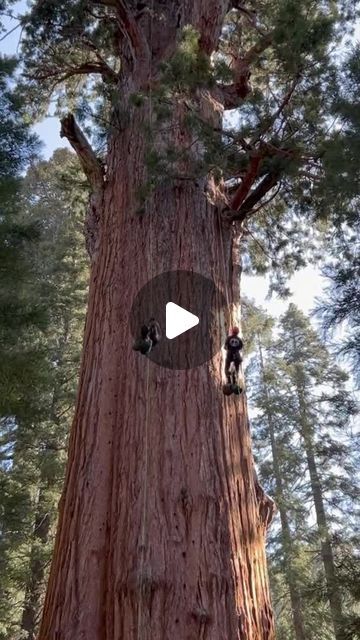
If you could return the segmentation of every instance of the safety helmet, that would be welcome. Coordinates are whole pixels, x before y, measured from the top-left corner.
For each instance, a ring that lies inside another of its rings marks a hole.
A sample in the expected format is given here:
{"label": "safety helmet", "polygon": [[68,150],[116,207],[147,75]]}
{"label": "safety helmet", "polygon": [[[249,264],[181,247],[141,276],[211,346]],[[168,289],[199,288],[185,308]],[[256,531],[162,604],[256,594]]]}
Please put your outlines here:
{"label": "safety helmet", "polygon": [[238,335],[240,331],[238,327],[234,326],[236,327],[234,327],[231,329],[231,333],[234,335]]}

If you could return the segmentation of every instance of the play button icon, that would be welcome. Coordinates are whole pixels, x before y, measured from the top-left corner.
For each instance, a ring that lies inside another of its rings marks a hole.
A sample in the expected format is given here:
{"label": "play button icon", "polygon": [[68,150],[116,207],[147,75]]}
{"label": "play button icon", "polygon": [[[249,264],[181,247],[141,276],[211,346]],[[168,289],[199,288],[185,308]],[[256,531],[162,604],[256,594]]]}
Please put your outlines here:
{"label": "play button icon", "polygon": [[166,337],[171,340],[191,329],[199,324],[199,318],[185,309],[174,303],[170,302],[166,304]]}
{"label": "play button icon", "polygon": [[[160,326],[161,338],[157,345],[146,356],[160,366],[177,370],[189,369],[200,366],[212,358],[221,348],[224,343],[226,332],[225,326],[227,318],[226,303],[223,295],[211,279],[190,271],[179,270],[165,272],[153,278],[141,288],[134,300],[129,317],[130,328],[134,341],[139,340],[142,327],[147,326],[153,318]],[[145,357],[138,352],[134,352],[134,358]]]}

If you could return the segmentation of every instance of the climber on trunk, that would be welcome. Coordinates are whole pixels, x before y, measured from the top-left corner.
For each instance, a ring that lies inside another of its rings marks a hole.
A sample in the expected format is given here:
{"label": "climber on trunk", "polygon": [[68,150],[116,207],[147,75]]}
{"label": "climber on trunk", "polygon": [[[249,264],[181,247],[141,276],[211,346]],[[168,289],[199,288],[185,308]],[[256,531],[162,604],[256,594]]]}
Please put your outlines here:
{"label": "climber on trunk", "polygon": [[240,352],[243,347],[243,343],[239,335],[239,327],[233,327],[225,342],[224,347],[226,351],[225,370],[225,374],[227,379],[227,383],[223,389],[225,394],[229,395],[233,393],[240,394],[241,390],[238,384],[238,378],[239,370],[242,359]]}
{"label": "climber on trunk", "polygon": [[157,345],[161,338],[161,331],[159,323],[154,318],[150,318],[149,323],[141,327],[140,333],[140,337],[135,343],[132,350],[138,351],[142,354],[145,355],[149,354],[152,349]]}

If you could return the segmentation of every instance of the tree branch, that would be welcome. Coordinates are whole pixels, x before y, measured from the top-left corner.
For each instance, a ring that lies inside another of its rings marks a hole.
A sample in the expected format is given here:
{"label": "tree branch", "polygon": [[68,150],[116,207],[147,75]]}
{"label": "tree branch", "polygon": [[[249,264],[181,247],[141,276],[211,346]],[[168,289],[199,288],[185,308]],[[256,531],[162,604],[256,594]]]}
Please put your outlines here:
{"label": "tree branch", "polygon": [[116,8],[117,6],[117,0],[93,0],[93,4],[101,6]]}
{"label": "tree branch", "polygon": [[280,176],[280,172],[269,172],[260,183],[250,194],[245,200],[238,210],[238,211],[231,210],[226,211],[225,216],[226,220],[231,222],[236,221],[244,222],[246,219],[252,212],[257,203],[261,201],[264,196],[278,183]]}
{"label": "tree branch", "polygon": [[249,81],[251,75],[250,66],[257,58],[272,42],[272,34],[266,34],[241,58],[234,56],[234,75],[235,79],[234,83],[228,85],[222,84],[216,86],[217,97],[223,105],[225,110],[238,107],[248,95],[251,89]]}
{"label": "tree branch", "polygon": [[145,60],[150,60],[150,49],[146,38],[141,28],[136,22],[135,17],[126,0],[115,0],[116,12],[120,29],[127,40],[129,45],[131,54],[133,61],[137,61],[143,64]]}
{"label": "tree branch", "polygon": [[60,136],[66,138],[76,153],[78,157],[84,172],[87,177],[94,192],[98,192],[103,188],[104,178],[104,170],[96,155],[87,139],[76,122],[73,114],[70,113],[61,120],[61,127]]}
{"label": "tree branch", "polygon": [[248,195],[251,188],[255,181],[257,177],[260,166],[263,159],[263,154],[258,153],[251,158],[249,167],[246,174],[243,179],[233,198],[231,205],[231,209],[237,212]]}
{"label": "tree branch", "polygon": [[98,63],[89,61],[75,67],[69,67],[67,71],[61,73],[57,70],[52,68],[47,71],[46,69],[42,72],[38,73],[33,76],[36,80],[42,81],[53,77],[57,79],[55,84],[58,84],[73,76],[80,75],[99,74],[109,79],[113,82],[118,82],[118,75],[107,65],[101,62]]}
{"label": "tree branch", "polygon": [[273,37],[273,33],[268,33],[263,36],[249,51],[245,54],[244,61],[249,65],[257,59],[259,55],[265,51],[272,43]]}
{"label": "tree branch", "polygon": [[301,73],[297,73],[295,77],[289,88],[278,107],[276,111],[260,130],[254,139],[252,139],[251,144],[255,144],[260,138],[263,134],[267,132],[276,121],[278,117],[282,114],[284,110],[289,103],[301,77]]}
{"label": "tree branch", "polygon": [[236,62],[235,74],[235,82],[229,85],[221,84],[217,84],[216,89],[220,101],[223,105],[225,110],[232,109],[238,107],[248,95],[251,89],[249,81],[250,77],[250,73],[249,66],[246,62],[241,60]]}

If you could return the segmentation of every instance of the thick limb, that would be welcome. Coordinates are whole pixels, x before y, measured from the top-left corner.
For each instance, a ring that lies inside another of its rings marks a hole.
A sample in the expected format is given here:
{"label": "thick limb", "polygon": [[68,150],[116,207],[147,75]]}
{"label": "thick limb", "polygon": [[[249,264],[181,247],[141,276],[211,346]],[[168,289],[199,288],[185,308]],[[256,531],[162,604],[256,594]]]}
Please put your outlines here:
{"label": "thick limb", "polygon": [[93,192],[97,192],[103,189],[104,185],[104,170],[102,165],[95,153],[86,137],[78,125],[72,113],[68,113],[61,121],[61,126],[60,137],[66,137],[78,157],[83,170],[88,179]]}

